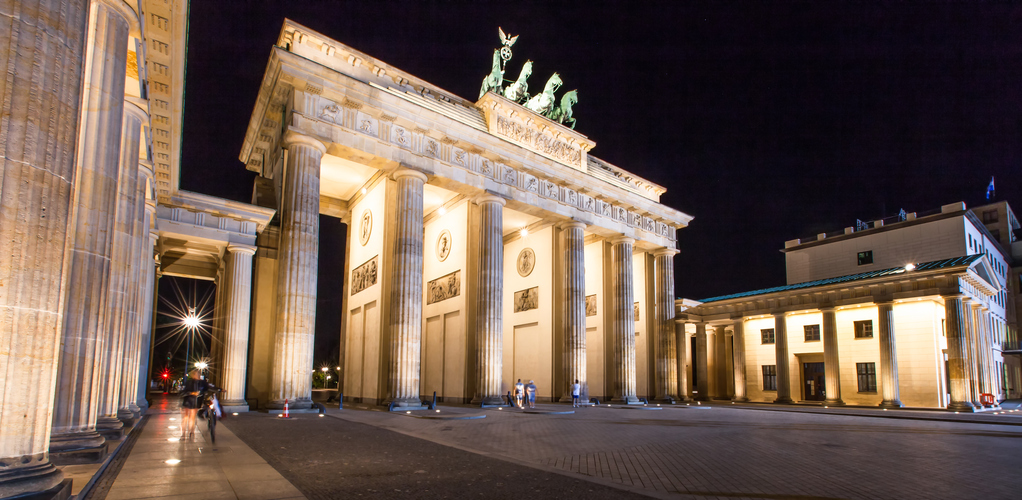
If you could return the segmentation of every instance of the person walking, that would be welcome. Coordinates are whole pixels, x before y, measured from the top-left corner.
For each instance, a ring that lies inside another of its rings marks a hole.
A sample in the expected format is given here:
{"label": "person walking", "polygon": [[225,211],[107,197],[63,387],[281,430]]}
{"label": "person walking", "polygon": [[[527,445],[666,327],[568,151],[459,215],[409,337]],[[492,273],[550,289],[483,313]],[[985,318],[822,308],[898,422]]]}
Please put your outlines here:
{"label": "person walking", "polygon": [[197,411],[202,403],[201,396],[209,387],[209,383],[201,379],[198,370],[192,370],[182,389],[183,395],[181,410],[181,427],[182,433],[180,439],[193,438]]}
{"label": "person walking", "polygon": [[579,407],[579,400],[581,389],[579,381],[577,378],[572,386],[572,397],[573,407],[575,408]]}
{"label": "person walking", "polygon": [[516,404],[520,409],[524,409],[524,393],[525,387],[520,378],[515,385],[515,398]]}
{"label": "person walking", "polygon": [[525,389],[530,409],[535,409],[535,400],[536,396],[537,388],[533,380],[530,380],[528,384]]}

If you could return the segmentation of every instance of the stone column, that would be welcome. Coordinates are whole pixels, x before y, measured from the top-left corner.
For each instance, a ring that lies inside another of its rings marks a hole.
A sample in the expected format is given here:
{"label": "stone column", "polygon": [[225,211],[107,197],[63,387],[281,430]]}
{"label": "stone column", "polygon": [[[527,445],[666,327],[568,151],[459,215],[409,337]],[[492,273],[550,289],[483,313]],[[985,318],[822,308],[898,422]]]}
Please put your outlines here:
{"label": "stone column", "polygon": [[390,295],[390,360],[388,386],[391,402],[398,407],[420,407],[420,366],[423,291],[423,194],[426,175],[415,170],[401,169],[392,175],[397,184],[392,215],[388,213],[388,222],[394,225],[394,248]]}
{"label": "stone column", "polygon": [[614,366],[615,376],[614,381],[613,402],[620,404],[635,404],[639,403],[636,393],[634,293],[632,252],[635,239],[627,237],[618,237],[611,241],[612,247],[612,309],[613,327],[612,334],[614,354]]}
{"label": "stone column", "polygon": [[821,307],[822,317],[822,330],[824,349],[825,373],[825,388],[826,394],[825,405],[844,405],[841,395],[840,366],[836,319],[836,312],[834,307]]}
{"label": "stone column", "polygon": [[786,317],[785,313],[775,313],[775,353],[777,380],[777,397],[774,402],[777,403],[793,403],[790,393],[789,354],[786,330]]}
{"label": "stone column", "polygon": [[581,386],[580,401],[586,403],[588,393],[586,347],[585,282],[584,222],[568,222],[561,225],[564,236],[563,268],[564,272],[564,316],[565,332],[564,339],[565,385],[562,400],[572,401],[571,389],[576,379]]}
{"label": "stone column", "polygon": [[656,399],[668,403],[674,403],[678,396],[677,377],[677,368],[678,364],[674,322],[675,318],[674,291],[674,256],[679,252],[675,249],[663,248],[654,252],[655,279],[656,346]]}
{"label": "stone column", "polygon": [[292,409],[311,406],[311,391],[316,305],[319,249],[318,242],[319,224],[320,164],[326,149],[324,144],[314,138],[289,131],[284,138],[282,146],[288,150],[280,213],[281,224],[278,257],[276,328],[274,350],[270,408],[282,408],[286,399]]}
{"label": "stone column", "polygon": [[990,392],[987,377],[987,359],[986,346],[984,341],[986,332],[985,323],[986,309],[978,302],[971,303],[973,319],[974,331],[973,339],[975,346],[976,357],[975,362],[977,379],[976,380],[977,392],[981,395]]}
{"label": "stone column", "polygon": [[[106,454],[103,437],[96,432],[99,390],[101,381],[109,377],[95,362],[106,355],[107,340],[120,329],[114,328],[100,329],[100,317],[113,311],[105,307],[104,294],[108,292],[114,246],[124,238],[118,237],[115,216],[120,198],[119,179],[129,167],[123,154],[134,146],[134,158],[138,156],[141,121],[136,114],[124,114],[123,94],[118,105],[106,91],[123,91],[128,33],[128,21],[104,4],[96,3],[91,26],[97,31],[96,45],[89,48],[85,99],[89,106],[83,112],[83,128],[81,132],[81,158],[76,205],[77,216],[63,329],[63,343],[58,372],[50,449],[51,453],[60,454],[60,460],[89,462],[101,460]],[[96,127],[111,127],[111,130],[95,130]],[[136,174],[123,182],[133,182]],[[117,51],[118,58],[110,59]]]}
{"label": "stone column", "polygon": [[247,377],[246,373],[249,337],[252,272],[252,260],[256,250],[254,246],[231,244],[227,247],[226,264],[227,297],[224,304],[225,308],[221,312],[224,318],[224,338],[221,387],[225,390],[221,404],[231,412],[248,411],[248,406],[244,397]]}
{"label": "stone column", "polygon": [[502,328],[503,274],[503,210],[505,199],[490,195],[482,195],[474,201],[479,206],[480,226],[476,307],[476,373],[478,377],[473,402],[489,405],[498,405],[504,402],[501,392],[502,378],[503,345]]}
{"label": "stone column", "polygon": [[[151,367],[153,352],[153,333],[155,306],[158,299],[157,280],[158,265],[154,258],[154,250],[158,241],[158,234],[154,232],[148,232],[147,236],[148,244],[145,248],[145,255],[146,259],[143,265],[144,281],[141,312],[143,321],[141,326],[142,342],[141,350],[142,354],[141,361],[139,365],[139,381],[136,397],[138,406],[142,409],[143,414],[148,408],[147,396],[151,377]],[[147,200],[146,207],[148,220],[153,221],[155,217],[155,199],[151,203]]]}
{"label": "stone column", "polygon": [[694,373],[694,378],[696,378],[696,394],[693,399],[697,401],[710,401],[709,386],[709,376],[710,372],[708,368],[709,357],[708,356],[708,342],[705,323],[697,323],[695,335],[696,343],[696,350],[693,357],[692,362]]}
{"label": "stone column", "polygon": [[716,399],[728,399],[727,395],[726,366],[726,355],[727,351],[726,346],[726,326],[721,325],[714,328],[714,364],[712,376],[715,384],[713,398]]}
{"label": "stone column", "polygon": [[734,401],[743,402],[748,400],[746,390],[746,374],[745,351],[744,326],[744,319],[740,317],[733,319],[733,372],[735,392],[734,397]]}
{"label": "stone column", "polygon": [[999,404],[996,398],[998,391],[996,380],[997,371],[992,351],[993,347],[993,332],[992,317],[987,307],[983,307],[980,312],[982,323],[982,349],[984,357],[985,367],[985,382],[986,392],[995,396],[994,407],[998,407]]}
{"label": "stone column", "polygon": [[[140,162],[139,151],[142,123],[148,123],[148,114],[135,104],[127,103],[125,107],[125,128],[122,137],[121,176],[127,182],[119,196],[127,195],[130,206],[129,218],[127,226],[130,251],[127,255],[128,279],[125,285],[125,300],[128,307],[123,329],[126,337],[118,413],[133,419],[141,416],[141,408],[136,404],[139,381],[138,377],[142,346],[143,302],[149,301],[145,289],[145,273],[149,272],[150,249],[148,212],[146,206],[147,167]],[[135,175],[124,175],[131,172]]]}
{"label": "stone column", "polygon": [[[62,301],[66,284],[65,262],[69,259],[75,227],[73,223],[72,182],[80,181],[75,172],[76,130],[79,113],[82,66],[88,2],[83,0],[27,0],[3,3],[0,10],[4,28],[0,29],[0,74],[5,75],[0,90],[0,248],[0,332],[0,366],[3,374],[0,388],[0,498],[37,494],[43,495],[70,494],[70,483],[49,461],[47,452],[52,423],[58,359],[64,350],[79,348],[61,344],[65,306]],[[83,350],[95,353],[95,331],[80,335],[92,339]],[[91,432],[95,421],[83,417],[85,427],[76,430]],[[92,374],[89,381],[77,380],[71,386],[87,385],[94,392]],[[90,406],[95,404],[94,395],[85,401]],[[72,357],[79,360],[87,359],[87,354]]]}
{"label": "stone column", "polygon": [[880,389],[883,399],[879,406],[885,408],[899,408],[904,406],[900,400],[899,382],[894,318],[893,311],[893,302],[889,301],[876,302],[878,309],[878,326],[880,357]]}
{"label": "stone column", "polygon": [[966,332],[968,325],[968,308],[963,302],[964,295],[949,295],[944,297],[945,303],[945,319],[950,387],[950,401],[947,408],[954,411],[975,411],[968,385],[967,347]]}
{"label": "stone column", "polygon": [[967,376],[970,399],[974,407],[981,408],[977,364],[977,352],[975,340],[976,319],[974,306],[975,302],[971,299],[967,298],[963,300],[965,309],[966,319],[965,339],[966,345],[966,364]]}
{"label": "stone column", "polygon": [[688,399],[688,382],[686,365],[688,345],[689,339],[686,330],[686,322],[679,320],[675,320],[675,328],[677,355],[677,371],[678,401],[684,401]]}
{"label": "stone column", "polygon": [[210,380],[214,385],[223,388],[222,377],[226,367],[223,356],[224,352],[224,336],[223,329],[227,313],[226,298],[229,294],[228,287],[231,285],[226,273],[226,262],[229,257],[230,251],[226,248],[220,260],[215,282],[214,301],[214,314],[210,326],[211,334],[210,361],[212,368],[209,372]]}

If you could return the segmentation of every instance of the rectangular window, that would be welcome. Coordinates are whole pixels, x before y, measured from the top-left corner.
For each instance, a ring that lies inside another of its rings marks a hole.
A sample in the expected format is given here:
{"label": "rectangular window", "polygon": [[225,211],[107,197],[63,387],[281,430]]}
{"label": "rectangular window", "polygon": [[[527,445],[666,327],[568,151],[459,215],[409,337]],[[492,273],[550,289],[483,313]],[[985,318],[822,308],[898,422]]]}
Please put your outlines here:
{"label": "rectangular window", "polygon": [[761,329],[762,344],[775,344],[775,332],[772,328],[770,329]]}
{"label": "rectangular window", "polygon": [[858,392],[871,392],[875,393],[877,391],[876,378],[875,363],[871,362],[869,363],[856,363],[858,386]]}
{"label": "rectangular window", "polygon": [[858,252],[857,257],[858,265],[865,265],[873,263],[873,254],[871,250],[870,251]]}
{"label": "rectangular window", "polygon": [[998,229],[994,229],[990,231],[992,232],[991,233],[995,240],[1001,241],[1000,240],[1000,236],[999,231]]}
{"label": "rectangular window", "polygon": [[873,338],[873,327],[872,320],[866,320],[862,321],[854,321],[854,332],[855,338]]}
{"label": "rectangular window", "polygon": [[805,341],[817,341],[821,340],[820,325],[816,324],[817,325],[804,325]]}
{"label": "rectangular window", "polygon": [[998,222],[998,214],[996,210],[989,210],[983,212],[982,216],[982,220],[984,224],[989,223],[993,223]]}
{"label": "rectangular window", "polygon": [[762,365],[763,381],[763,391],[777,391],[777,382],[776,365]]}

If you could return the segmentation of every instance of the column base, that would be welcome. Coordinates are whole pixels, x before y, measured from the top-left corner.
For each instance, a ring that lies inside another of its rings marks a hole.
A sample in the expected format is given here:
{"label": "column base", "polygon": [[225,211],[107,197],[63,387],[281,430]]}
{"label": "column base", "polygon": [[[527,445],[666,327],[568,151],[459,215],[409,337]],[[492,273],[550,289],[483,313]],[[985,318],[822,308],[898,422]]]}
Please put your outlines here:
{"label": "column base", "polygon": [[50,436],[49,455],[50,461],[56,465],[67,465],[97,463],[101,462],[107,455],[106,439],[96,431],[88,431],[72,433],[55,434]]}
{"label": "column base", "polygon": [[[63,473],[48,461],[37,465],[16,468],[0,472],[0,498],[16,498],[20,500],[68,500],[71,495],[71,479],[65,479]],[[33,457],[22,457],[29,459]]]}
{"label": "column base", "polygon": [[140,417],[144,415],[147,411],[149,407],[148,402],[144,399],[140,399],[136,404],[136,405],[139,409],[139,415]]}
{"label": "column base", "polygon": [[637,397],[633,396],[627,396],[621,397],[614,398],[608,402],[614,404],[635,405],[639,405],[644,404]]}
{"label": "column base", "polygon": [[118,409],[117,415],[117,419],[121,421],[124,428],[129,428],[133,426],[137,419],[137,417],[134,412],[126,408]]}
{"label": "column base", "polygon": [[397,399],[393,399],[389,404],[396,409],[400,408],[405,409],[415,409],[424,408],[421,400],[417,398],[401,398]]}
{"label": "column base", "polygon": [[884,408],[903,408],[904,404],[899,400],[883,400],[877,407]]}
{"label": "column base", "polygon": [[654,401],[659,403],[666,404],[676,404],[678,400],[672,396],[667,395],[669,396],[662,396],[654,399]]}
{"label": "column base", "polygon": [[742,396],[744,397],[736,397],[731,400],[734,402],[748,402],[749,400],[749,398]]}
{"label": "column base", "polygon": [[96,431],[107,440],[117,440],[123,437],[124,424],[117,418],[107,416],[109,417],[101,417],[97,420]]}
{"label": "column base", "polygon": [[774,400],[773,403],[782,404],[794,404],[794,402],[790,397],[784,396],[786,397],[779,397]]}
{"label": "column base", "polygon": [[[301,399],[287,400],[289,410],[296,409],[308,409],[314,407],[311,398],[299,398]],[[276,400],[268,402],[265,407],[268,409],[283,409],[285,404],[285,400]]]}
{"label": "column base", "polygon": [[827,399],[825,400],[824,400],[823,404],[827,406],[844,406],[845,404],[842,399]]}
{"label": "column base", "polygon": [[953,402],[947,405],[947,410],[951,411],[966,412],[976,412],[976,407],[970,402]]}
{"label": "column base", "polygon": [[250,408],[247,401],[241,400],[231,400],[229,401],[221,401],[220,403],[221,409],[224,414],[232,413],[236,413],[249,412]]}

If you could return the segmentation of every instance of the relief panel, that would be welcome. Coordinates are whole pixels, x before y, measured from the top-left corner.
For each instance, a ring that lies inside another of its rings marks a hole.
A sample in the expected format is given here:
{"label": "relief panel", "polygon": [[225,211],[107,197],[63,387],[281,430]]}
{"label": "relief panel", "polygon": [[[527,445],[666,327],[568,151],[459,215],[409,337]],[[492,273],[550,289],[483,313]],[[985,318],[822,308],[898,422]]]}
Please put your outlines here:
{"label": "relief panel", "polygon": [[460,295],[460,270],[428,282],[427,287],[427,305],[443,301]]}

